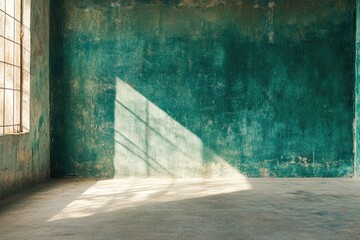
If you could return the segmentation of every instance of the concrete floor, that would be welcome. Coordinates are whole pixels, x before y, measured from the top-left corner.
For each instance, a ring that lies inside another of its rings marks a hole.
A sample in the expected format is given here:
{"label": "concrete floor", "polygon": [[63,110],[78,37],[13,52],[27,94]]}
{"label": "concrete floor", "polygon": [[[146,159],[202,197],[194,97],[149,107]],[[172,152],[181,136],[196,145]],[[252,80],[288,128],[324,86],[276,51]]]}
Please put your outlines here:
{"label": "concrete floor", "polygon": [[34,187],[4,200],[0,201],[0,239],[174,239],[333,239],[360,239],[360,181],[352,179],[248,179],[240,176],[240,178],[184,179],[141,179],[91,180],[52,180]]}

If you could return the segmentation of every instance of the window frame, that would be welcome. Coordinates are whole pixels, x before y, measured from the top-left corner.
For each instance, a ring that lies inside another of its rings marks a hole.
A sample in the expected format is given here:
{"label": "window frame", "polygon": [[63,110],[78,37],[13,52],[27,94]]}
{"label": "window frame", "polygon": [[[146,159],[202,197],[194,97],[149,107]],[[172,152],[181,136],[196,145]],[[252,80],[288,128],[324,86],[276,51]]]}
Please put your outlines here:
{"label": "window frame", "polygon": [[[24,134],[30,132],[30,82],[31,78],[30,69],[31,47],[31,32],[30,28],[31,0],[3,0],[0,4],[0,24],[4,24],[0,28],[0,41],[3,41],[2,51],[0,55],[0,73],[4,74],[0,78],[0,104],[0,136]],[[8,68],[13,69],[7,72]],[[13,23],[6,23],[8,21]],[[6,85],[10,83],[9,87]],[[8,9],[8,3],[10,7]]]}

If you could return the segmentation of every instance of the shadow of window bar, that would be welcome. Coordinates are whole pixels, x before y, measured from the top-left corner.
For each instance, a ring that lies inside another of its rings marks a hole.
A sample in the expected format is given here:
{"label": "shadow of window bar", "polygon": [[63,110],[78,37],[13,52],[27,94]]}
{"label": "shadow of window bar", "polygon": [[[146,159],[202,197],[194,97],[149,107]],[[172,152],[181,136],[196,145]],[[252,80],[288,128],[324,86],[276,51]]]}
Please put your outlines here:
{"label": "shadow of window bar", "polygon": [[28,59],[30,56],[30,31],[29,26],[24,25],[24,18],[29,19],[29,14],[23,13],[25,3],[30,7],[28,0],[0,0],[0,135],[19,133],[28,131],[29,127],[29,119],[30,73],[30,64]]}

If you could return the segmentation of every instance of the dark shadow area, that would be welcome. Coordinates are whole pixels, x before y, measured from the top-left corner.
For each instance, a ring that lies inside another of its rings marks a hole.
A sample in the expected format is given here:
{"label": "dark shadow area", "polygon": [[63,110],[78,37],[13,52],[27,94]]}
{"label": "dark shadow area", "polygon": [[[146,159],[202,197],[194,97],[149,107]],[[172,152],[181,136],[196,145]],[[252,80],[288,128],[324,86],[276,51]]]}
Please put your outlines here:
{"label": "dark shadow area", "polygon": [[[50,85],[50,109],[51,107],[50,115],[51,137],[51,161],[50,165],[52,177],[61,177],[65,175],[69,167],[65,158],[67,150],[61,136],[65,136],[66,132],[64,107],[65,109],[69,104],[69,99],[64,97],[64,92],[67,92],[66,84],[62,84],[62,82],[64,71],[64,56],[65,54],[63,44],[64,40],[64,36],[62,35],[64,23],[62,20],[65,15],[65,7],[62,1],[50,1],[50,16],[51,14],[50,23],[50,74],[51,78]],[[57,102],[61,102],[61,105],[57,106]]]}
{"label": "dark shadow area", "polygon": [[[96,181],[75,179],[67,180],[57,180],[53,179],[43,183],[39,183],[32,186],[19,192],[7,197],[6,199],[0,199],[0,215],[5,216],[9,210],[13,210],[15,209],[20,210],[30,204],[34,204],[40,208],[42,207],[37,205],[38,202],[42,202],[44,204],[50,204],[47,206],[52,206],[52,208],[45,211],[47,212],[42,212],[44,219],[52,216],[64,208],[75,199],[82,195],[81,194],[92,186],[96,183]],[[70,183],[74,184],[74,182],[78,182],[81,187],[77,187],[76,190],[68,189],[65,193],[62,188],[66,184]],[[48,202],[55,196],[60,196],[62,195],[66,195],[67,199],[62,198],[52,203]],[[62,189],[59,191],[60,187]]]}
{"label": "dark shadow area", "polygon": [[[110,76],[110,59],[102,55],[105,46],[98,44],[95,35],[82,33],[76,34],[66,29],[71,17],[71,13],[68,8],[69,0],[52,1],[51,12],[52,19],[51,40],[51,172],[53,177],[73,176],[90,177],[114,177],[113,165],[114,145],[114,117],[115,81]],[[84,48],[79,54],[75,52]]]}

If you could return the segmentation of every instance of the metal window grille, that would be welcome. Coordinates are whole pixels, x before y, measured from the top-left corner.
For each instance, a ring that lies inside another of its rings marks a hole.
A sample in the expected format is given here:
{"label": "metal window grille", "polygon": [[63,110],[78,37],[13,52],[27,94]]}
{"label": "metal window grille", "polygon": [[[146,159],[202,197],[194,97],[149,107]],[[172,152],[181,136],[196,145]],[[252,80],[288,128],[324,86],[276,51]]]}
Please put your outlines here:
{"label": "metal window grille", "polygon": [[0,0],[0,135],[25,132],[29,130],[29,116],[30,94],[30,7],[31,5],[30,0]]}

